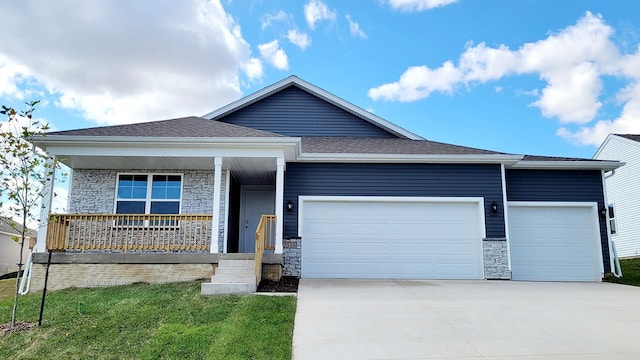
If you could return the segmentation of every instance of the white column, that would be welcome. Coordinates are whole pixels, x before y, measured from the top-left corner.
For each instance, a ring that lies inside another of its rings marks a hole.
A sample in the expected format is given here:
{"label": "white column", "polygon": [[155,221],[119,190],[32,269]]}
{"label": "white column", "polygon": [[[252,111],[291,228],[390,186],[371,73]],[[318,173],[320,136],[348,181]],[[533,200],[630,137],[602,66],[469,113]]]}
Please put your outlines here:
{"label": "white column", "polygon": [[284,158],[280,157],[277,160],[276,182],[275,203],[276,229],[275,250],[273,251],[277,254],[283,254],[283,221],[284,187],[284,170],[285,162]]}
{"label": "white column", "polygon": [[214,157],[214,187],[213,210],[213,215],[212,234],[210,252],[213,253],[219,253],[218,245],[219,235],[221,230],[220,227],[220,204],[221,198],[222,176],[222,157]]}
{"label": "white column", "polygon": [[505,165],[501,163],[501,175],[502,187],[503,205],[503,209],[505,229],[505,235],[507,247],[508,267],[509,272],[512,270],[511,263],[510,239],[509,232],[510,228],[509,219],[508,203],[506,187],[506,174]]}
{"label": "white column", "polygon": [[53,199],[55,180],[55,157],[54,157],[47,161],[49,167],[46,169],[53,169],[53,172],[51,176],[47,178],[42,193],[41,205],[39,220],[39,225],[36,245],[34,252],[46,252],[46,237],[48,229],[48,224],[49,216]]}

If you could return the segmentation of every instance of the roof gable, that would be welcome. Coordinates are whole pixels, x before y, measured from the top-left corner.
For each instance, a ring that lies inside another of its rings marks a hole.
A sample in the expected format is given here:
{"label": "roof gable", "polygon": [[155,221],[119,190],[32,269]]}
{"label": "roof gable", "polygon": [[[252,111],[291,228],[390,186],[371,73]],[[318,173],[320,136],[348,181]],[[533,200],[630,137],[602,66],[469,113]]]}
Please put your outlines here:
{"label": "roof gable", "polygon": [[418,140],[423,138],[360,108],[330,93],[294,76],[290,77],[210,113],[202,117],[211,119],[278,133],[288,136],[356,136],[379,137],[397,137]]}

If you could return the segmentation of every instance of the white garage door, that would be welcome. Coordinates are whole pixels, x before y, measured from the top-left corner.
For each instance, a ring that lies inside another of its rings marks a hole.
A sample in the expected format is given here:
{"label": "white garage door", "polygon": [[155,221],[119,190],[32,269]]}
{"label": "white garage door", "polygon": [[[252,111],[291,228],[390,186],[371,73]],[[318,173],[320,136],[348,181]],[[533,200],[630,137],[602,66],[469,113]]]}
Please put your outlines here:
{"label": "white garage door", "polygon": [[509,207],[509,227],[512,270],[512,280],[562,281],[596,281],[601,279],[602,260],[597,212],[595,204],[588,204],[577,203],[572,205],[547,203],[524,203],[510,202]]}
{"label": "white garage door", "polygon": [[481,204],[482,200],[477,198],[453,201],[422,200],[407,198],[401,200],[384,198],[334,197],[329,198],[301,197],[300,229],[302,238],[302,278],[378,278],[421,279],[479,279],[483,278],[481,243],[484,233],[484,223]]}

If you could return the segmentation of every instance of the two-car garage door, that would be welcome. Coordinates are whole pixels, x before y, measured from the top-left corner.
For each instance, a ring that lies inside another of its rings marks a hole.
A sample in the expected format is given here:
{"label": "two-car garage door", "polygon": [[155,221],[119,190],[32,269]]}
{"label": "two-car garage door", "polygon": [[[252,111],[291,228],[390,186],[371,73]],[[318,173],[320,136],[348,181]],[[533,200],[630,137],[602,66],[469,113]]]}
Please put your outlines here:
{"label": "two-car garage door", "polygon": [[479,279],[483,278],[481,241],[484,236],[483,199],[479,198],[436,199],[428,198],[333,197],[301,197],[300,202],[301,211],[299,227],[302,237],[302,278],[360,278]]}

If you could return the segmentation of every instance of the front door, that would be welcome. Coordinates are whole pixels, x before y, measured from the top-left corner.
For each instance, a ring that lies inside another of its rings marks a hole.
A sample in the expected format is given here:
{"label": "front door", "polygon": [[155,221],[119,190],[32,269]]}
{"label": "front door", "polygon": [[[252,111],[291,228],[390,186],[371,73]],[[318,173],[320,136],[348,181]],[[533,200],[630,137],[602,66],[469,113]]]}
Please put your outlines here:
{"label": "front door", "polygon": [[245,188],[242,193],[243,197],[242,202],[240,228],[240,237],[239,252],[246,253],[255,253],[255,232],[262,214],[275,214],[275,191],[271,189],[267,190],[265,189]]}

